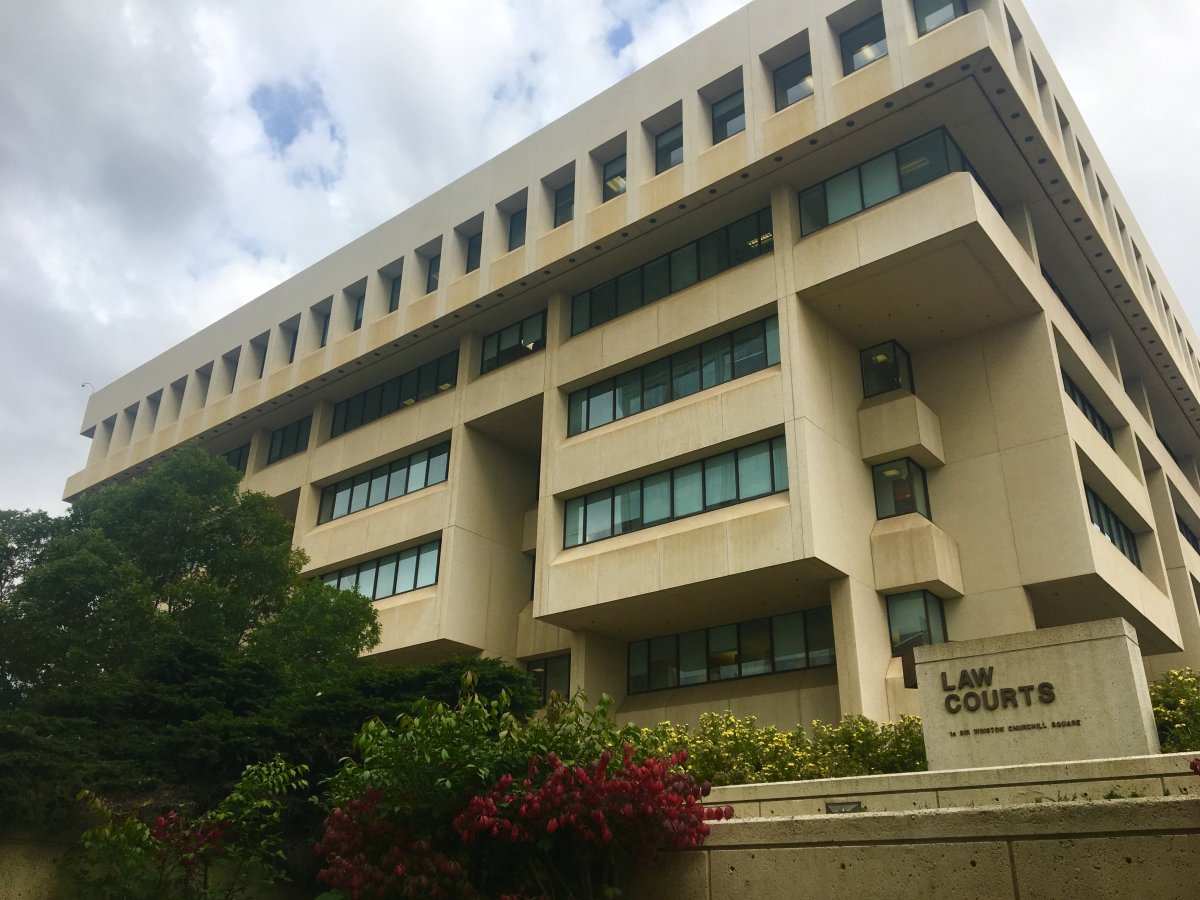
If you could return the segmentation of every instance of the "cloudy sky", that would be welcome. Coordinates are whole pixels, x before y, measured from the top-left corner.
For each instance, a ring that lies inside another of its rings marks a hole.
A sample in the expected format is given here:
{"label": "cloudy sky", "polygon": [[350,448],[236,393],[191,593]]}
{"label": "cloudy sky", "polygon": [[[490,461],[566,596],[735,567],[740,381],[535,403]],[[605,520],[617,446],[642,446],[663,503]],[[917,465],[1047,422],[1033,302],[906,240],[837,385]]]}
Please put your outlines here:
{"label": "cloudy sky", "polygon": [[[0,11],[0,507],[60,510],[63,481],[85,463],[89,442],[77,434],[90,383],[101,386],[388,218],[742,5],[743,0],[440,0],[359,0],[333,5],[315,0],[157,2],[153,0],[6,0]],[[1188,112],[1196,85],[1184,35],[1200,34],[1200,2],[1166,0],[1134,5],[1118,0],[1027,0],[1032,16],[1189,315],[1200,323],[1200,272],[1190,211],[1200,207],[1200,168],[1189,162],[1200,143],[1200,119]]]}

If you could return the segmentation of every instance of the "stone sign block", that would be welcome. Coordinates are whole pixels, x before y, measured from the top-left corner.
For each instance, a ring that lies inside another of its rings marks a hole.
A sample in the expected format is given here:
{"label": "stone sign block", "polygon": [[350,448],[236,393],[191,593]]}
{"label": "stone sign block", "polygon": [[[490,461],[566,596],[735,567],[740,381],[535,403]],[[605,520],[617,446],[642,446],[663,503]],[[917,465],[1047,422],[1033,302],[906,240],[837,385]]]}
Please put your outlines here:
{"label": "stone sign block", "polygon": [[1125,619],[1117,618],[1013,634],[916,648],[915,655],[919,700],[930,770],[946,770],[1071,760],[1114,758],[1158,753],[1159,747],[1137,635]]}

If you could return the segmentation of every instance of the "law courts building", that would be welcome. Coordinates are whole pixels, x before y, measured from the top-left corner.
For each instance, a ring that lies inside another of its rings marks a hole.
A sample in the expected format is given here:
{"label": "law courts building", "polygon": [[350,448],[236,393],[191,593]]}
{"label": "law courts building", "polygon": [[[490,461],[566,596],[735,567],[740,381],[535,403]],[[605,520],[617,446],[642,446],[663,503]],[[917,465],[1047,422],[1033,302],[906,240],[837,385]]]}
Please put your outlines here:
{"label": "law courts building", "polygon": [[463,653],[502,657],[535,671],[545,688],[613,694],[620,717],[646,723],[724,709],[785,725],[859,712],[883,720],[918,708],[905,661],[913,647],[1122,616],[1134,627],[1148,674],[1200,661],[1200,377],[1195,334],[1022,5],[1010,0],[755,0],[745,7],[463,177],[91,396],[81,428],[92,444],[86,467],[68,479],[65,497],[138,473],[188,440],[227,460],[292,518],[312,576],[374,597],[384,633],[376,659],[402,665]]}

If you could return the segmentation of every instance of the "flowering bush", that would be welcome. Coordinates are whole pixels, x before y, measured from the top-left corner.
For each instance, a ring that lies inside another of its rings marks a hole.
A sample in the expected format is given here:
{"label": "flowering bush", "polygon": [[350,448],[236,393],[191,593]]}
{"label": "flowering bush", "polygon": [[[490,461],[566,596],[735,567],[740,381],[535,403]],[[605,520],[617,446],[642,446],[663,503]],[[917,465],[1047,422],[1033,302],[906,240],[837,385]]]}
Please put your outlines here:
{"label": "flowering bush", "polygon": [[524,779],[518,783],[507,773],[485,795],[473,797],[454,823],[454,829],[467,845],[488,842],[511,845],[523,862],[522,870],[509,870],[505,892],[531,892],[544,897],[593,897],[596,885],[619,885],[625,872],[642,865],[661,849],[680,850],[698,847],[710,833],[707,821],[733,817],[732,807],[702,807],[701,799],[710,789],[677,768],[687,754],[682,751],[666,760],[654,758],[636,762],[632,745],[624,745],[620,766],[610,770],[613,754],[605,749],[596,762],[583,766],[568,766],[553,753],[531,760]]}
{"label": "flowering bush", "polygon": [[695,846],[708,834],[707,820],[724,817],[726,811],[706,811],[700,801],[708,788],[678,769],[684,756],[655,760],[641,744],[643,732],[634,726],[617,727],[611,716],[611,697],[589,709],[582,695],[552,702],[543,714],[524,722],[509,714],[505,697],[490,701],[474,695],[469,677],[457,707],[421,700],[392,727],[369,721],[356,740],[360,760],[347,760],[330,782],[330,812],[317,850],[325,862],[318,878],[332,889],[330,897],[368,898],[527,897],[589,896],[597,884],[611,896],[629,869],[661,850]]}
{"label": "flowering bush", "polygon": [[647,733],[647,741],[658,753],[667,755],[683,748],[687,753],[686,770],[696,778],[718,785],[783,781],[925,770],[927,766],[920,718],[902,715],[900,723],[879,723],[861,716],[847,716],[834,725],[813,721],[811,738],[800,727],[785,733],[772,726],[758,727],[754,717],[739,718],[728,712],[702,714],[698,726],[662,724]]}
{"label": "flowering bush", "polygon": [[1148,685],[1162,751],[1166,753],[1200,749],[1200,675],[1189,668],[1170,670]]}

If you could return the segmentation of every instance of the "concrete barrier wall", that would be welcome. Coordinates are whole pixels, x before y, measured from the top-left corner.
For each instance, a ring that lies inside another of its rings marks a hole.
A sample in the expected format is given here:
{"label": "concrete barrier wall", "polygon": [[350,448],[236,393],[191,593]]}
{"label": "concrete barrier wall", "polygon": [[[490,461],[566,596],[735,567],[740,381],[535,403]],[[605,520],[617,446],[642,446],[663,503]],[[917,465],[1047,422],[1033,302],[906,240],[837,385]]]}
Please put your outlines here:
{"label": "concrete barrier wall", "polygon": [[707,802],[717,805],[733,805],[738,818],[825,814],[827,802],[859,802],[865,811],[877,812],[1124,798],[1200,795],[1200,780],[1187,766],[1200,752],[1192,752],[1101,760],[1034,764],[978,769],[895,774],[714,788]]}
{"label": "concrete barrier wall", "polygon": [[1193,899],[1200,895],[1200,797],[1157,797],[1089,802],[1069,801],[1019,805],[735,820],[717,825],[703,849],[661,857],[661,866],[643,874],[631,890],[630,897],[699,900],[862,900],[866,898],[991,898],[1019,900],[1056,900],[1067,897]]}

